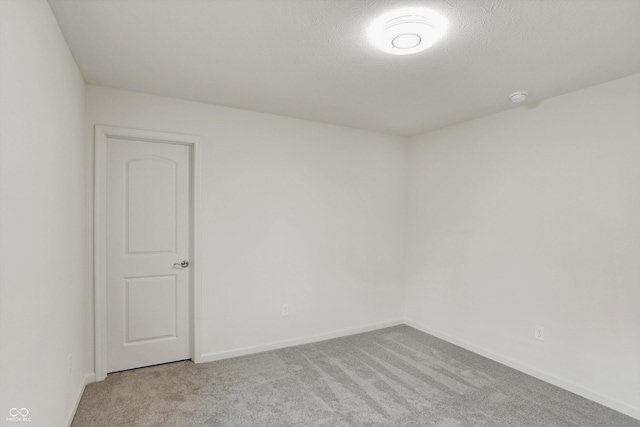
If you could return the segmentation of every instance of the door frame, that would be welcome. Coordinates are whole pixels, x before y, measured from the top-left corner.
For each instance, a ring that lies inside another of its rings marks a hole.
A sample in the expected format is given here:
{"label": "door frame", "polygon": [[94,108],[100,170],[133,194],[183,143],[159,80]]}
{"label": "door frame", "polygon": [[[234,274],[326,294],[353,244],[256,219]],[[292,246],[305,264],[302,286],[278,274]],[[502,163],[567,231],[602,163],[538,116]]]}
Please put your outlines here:
{"label": "door frame", "polygon": [[184,145],[191,147],[190,165],[191,169],[191,227],[190,231],[191,245],[192,270],[190,288],[190,346],[191,360],[199,364],[201,357],[200,346],[201,316],[201,271],[200,236],[199,169],[201,137],[196,135],[178,134],[100,125],[96,125],[94,135],[94,345],[95,381],[103,381],[107,375],[107,300],[106,265],[107,258],[106,243],[106,151],[108,138],[169,144]]}

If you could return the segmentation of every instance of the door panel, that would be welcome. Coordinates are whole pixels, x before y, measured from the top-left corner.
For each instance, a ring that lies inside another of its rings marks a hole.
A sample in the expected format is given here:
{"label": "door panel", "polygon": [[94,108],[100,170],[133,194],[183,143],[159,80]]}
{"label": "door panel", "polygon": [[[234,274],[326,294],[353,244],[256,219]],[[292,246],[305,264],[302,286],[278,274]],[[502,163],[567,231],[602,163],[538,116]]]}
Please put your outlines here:
{"label": "door panel", "polygon": [[108,138],[107,143],[106,227],[107,265],[107,372],[117,371],[190,358],[190,269],[174,265],[190,258],[191,148],[184,145]]}
{"label": "door panel", "polygon": [[126,337],[125,344],[138,343],[166,338],[176,338],[177,326],[177,282],[175,274],[170,276],[142,277],[125,279],[126,288],[125,321]]}
{"label": "door panel", "polygon": [[177,217],[177,163],[161,158],[137,159],[127,162],[127,180],[125,187],[128,193],[127,198],[126,214],[127,222],[126,228],[128,236],[127,243],[129,253],[157,253],[166,252],[175,253],[176,249]]}

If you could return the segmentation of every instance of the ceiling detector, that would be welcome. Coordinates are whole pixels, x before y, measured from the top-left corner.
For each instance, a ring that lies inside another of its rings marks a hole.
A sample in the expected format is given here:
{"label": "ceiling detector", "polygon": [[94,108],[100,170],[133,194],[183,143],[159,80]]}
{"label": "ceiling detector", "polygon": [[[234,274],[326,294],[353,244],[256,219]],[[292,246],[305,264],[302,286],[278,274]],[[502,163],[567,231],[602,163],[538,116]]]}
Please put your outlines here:
{"label": "ceiling detector", "polygon": [[388,53],[399,55],[405,55],[420,52],[428,48],[438,41],[444,34],[447,28],[445,19],[438,13],[430,9],[422,8],[408,8],[389,12],[377,18],[369,27],[368,36],[371,43],[379,49]]}
{"label": "ceiling detector", "polygon": [[524,102],[528,95],[528,92],[524,91],[519,91],[510,94],[510,98],[512,102],[517,103]]}

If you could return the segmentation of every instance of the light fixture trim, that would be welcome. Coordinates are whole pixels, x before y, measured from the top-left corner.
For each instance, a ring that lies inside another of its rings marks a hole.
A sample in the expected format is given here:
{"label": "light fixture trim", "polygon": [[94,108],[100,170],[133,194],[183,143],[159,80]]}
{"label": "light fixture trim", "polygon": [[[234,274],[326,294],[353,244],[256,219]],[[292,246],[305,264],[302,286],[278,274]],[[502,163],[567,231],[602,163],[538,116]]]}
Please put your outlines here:
{"label": "light fixture trim", "polygon": [[395,36],[391,42],[393,46],[398,49],[408,49],[413,48],[417,46],[421,43],[422,39],[419,35],[411,33],[406,33]]}
{"label": "light fixture trim", "polygon": [[447,24],[445,18],[439,13],[431,9],[420,7],[390,11],[380,16],[371,23],[368,30],[368,37],[370,42],[379,49],[385,52],[397,55],[404,55],[417,53],[425,50],[440,40],[447,30]]}

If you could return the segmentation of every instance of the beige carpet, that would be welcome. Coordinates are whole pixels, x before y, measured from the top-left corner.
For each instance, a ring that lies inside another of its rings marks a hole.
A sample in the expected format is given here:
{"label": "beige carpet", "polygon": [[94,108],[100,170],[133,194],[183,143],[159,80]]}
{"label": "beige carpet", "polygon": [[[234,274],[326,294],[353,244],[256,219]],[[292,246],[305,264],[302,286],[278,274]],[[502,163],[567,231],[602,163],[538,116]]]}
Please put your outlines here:
{"label": "beige carpet", "polygon": [[640,426],[639,421],[426,334],[406,326],[398,326],[373,332],[222,361],[196,365],[187,361],[110,374],[105,381],[87,386],[72,426],[260,426],[437,426],[444,427],[467,426],[513,427],[520,426]]}

